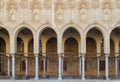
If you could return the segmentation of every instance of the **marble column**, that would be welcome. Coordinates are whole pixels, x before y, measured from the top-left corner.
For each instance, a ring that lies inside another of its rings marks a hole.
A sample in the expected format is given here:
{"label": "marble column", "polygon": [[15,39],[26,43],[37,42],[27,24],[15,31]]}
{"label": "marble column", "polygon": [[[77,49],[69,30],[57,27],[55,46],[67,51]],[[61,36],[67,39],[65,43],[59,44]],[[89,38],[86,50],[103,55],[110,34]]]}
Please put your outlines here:
{"label": "marble column", "polygon": [[58,80],[62,80],[62,68],[61,70],[62,66],[62,56],[63,55],[59,54],[59,63],[58,61],[59,65],[59,69]]}
{"label": "marble column", "polygon": [[119,66],[118,61],[118,57],[115,57],[115,76],[118,77],[118,66],[119,68],[118,64]]}
{"label": "marble column", "polygon": [[85,54],[82,54],[82,78],[84,81],[85,77]]}
{"label": "marble column", "polygon": [[64,77],[64,57],[62,55],[62,67],[61,65],[62,73],[62,77]]}
{"label": "marble column", "polygon": [[28,57],[25,58],[26,68],[26,77],[28,77]]}
{"label": "marble column", "polygon": [[97,77],[100,77],[100,56],[98,56],[97,59]]}
{"label": "marble column", "polygon": [[35,79],[38,80],[39,78],[39,55],[37,53],[35,56]]}
{"label": "marble column", "polygon": [[81,78],[82,73],[81,75],[81,56],[79,56],[79,75]]}
{"label": "marble column", "polygon": [[43,68],[44,74],[43,72],[43,77],[46,77],[46,57],[44,55],[43,60],[43,66],[44,70]]}
{"label": "marble column", "polygon": [[15,53],[11,54],[12,58],[12,79],[15,79],[16,75],[15,77],[16,72],[15,63],[15,54],[13,54]]}
{"label": "marble column", "polygon": [[105,62],[106,60],[105,65],[105,70],[106,80],[109,80],[109,58],[108,60],[109,54],[105,54]]}
{"label": "marble column", "polygon": [[10,56],[8,56],[8,77],[10,77]]}

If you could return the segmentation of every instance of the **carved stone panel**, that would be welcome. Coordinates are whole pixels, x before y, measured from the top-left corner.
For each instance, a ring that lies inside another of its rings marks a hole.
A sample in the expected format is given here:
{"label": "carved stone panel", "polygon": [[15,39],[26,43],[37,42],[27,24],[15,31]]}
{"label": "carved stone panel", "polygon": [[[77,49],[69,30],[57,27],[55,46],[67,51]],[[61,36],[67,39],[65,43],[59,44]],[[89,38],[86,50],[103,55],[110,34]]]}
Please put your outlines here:
{"label": "carved stone panel", "polygon": [[65,6],[63,1],[59,0],[55,3],[55,16],[56,20],[60,21],[64,20],[64,12]]}
{"label": "carved stone panel", "polygon": [[41,3],[37,0],[35,0],[31,2],[30,7],[32,11],[31,15],[32,13],[32,20],[37,21],[39,21],[40,17],[40,15]]}
{"label": "carved stone panel", "polygon": [[20,7],[24,9],[28,7],[28,1],[26,0],[21,0],[19,4],[20,4]]}
{"label": "carved stone panel", "polygon": [[8,19],[12,21],[15,21],[16,19],[16,15],[18,7],[18,3],[14,0],[9,0],[7,3],[8,16]]}
{"label": "carved stone panel", "polygon": [[88,16],[88,11],[87,11],[89,8],[89,3],[85,0],[84,1],[80,1],[79,4],[78,8],[80,11],[79,12],[80,20],[84,20],[83,21],[87,20]]}
{"label": "carved stone panel", "polygon": [[112,2],[110,0],[106,0],[102,3],[103,9],[103,19],[106,21],[108,21],[112,19],[112,7],[113,9]]}

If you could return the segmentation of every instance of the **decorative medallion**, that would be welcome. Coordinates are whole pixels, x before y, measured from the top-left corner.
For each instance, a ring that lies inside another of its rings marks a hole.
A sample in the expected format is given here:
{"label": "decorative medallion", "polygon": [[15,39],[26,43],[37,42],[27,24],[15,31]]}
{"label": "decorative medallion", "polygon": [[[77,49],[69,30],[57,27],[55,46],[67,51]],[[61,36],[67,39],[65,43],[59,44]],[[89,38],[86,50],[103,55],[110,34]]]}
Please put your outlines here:
{"label": "decorative medallion", "polygon": [[70,9],[71,7],[71,9],[75,7],[76,3],[75,0],[68,0],[67,4]]}
{"label": "decorative medallion", "polygon": [[120,8],[120,0],[116,0],[115,3],[116,7],[119,8]]}
{"label": "decorative medallion", "polygon": [[31,2],[30,9],[34,10],[32,9],[41,9],[41,4],[38,0],[34,0]]}
{"label": "decorative medallion", "polygon": [[24,9],[28,7],[28,1],[26,0],[21,0],[20,3],[20,7]]}
{"label": "decorative medallion", "polygon": [[84,9],[82,8],[87,9],[89,8],[89,4],[87,0],[83,0],[81,1],[80,1],[78,5],[78,9]]}
{"label": "decorative medallion", "polygon": [[44,4],[44,8],[48,9],[51,8],[52,4],[51,0],[45,0],[43,4]]}
{"label": "decorative medallion", "polygon": [[18,3],[14,0],[9,0],[7,3],[7,8],[8,10],[12,9],[17,10],[18,8]]}
{"label": "decorative medallion", "polygon": [[112,9],[113,7],[111,0],[106,0],[102,3],[103,9]]}
{"label": "decorative medallion", "polygon": [[100,0],[92,0],[91,5],[93,8],[98,8],[100,4],[99,1]]}
{"label": "decorative medallion", "polygon": [[55,10],[60,9],[62,9],[62,11],[65,7],[65,5],[63,1],[62,0],[58,0],[55,4]]}
{"label": "decorative medallion", "polygon": [[4,6],[4,1],[2,0],[0,0],[0,8],[1,10]]}

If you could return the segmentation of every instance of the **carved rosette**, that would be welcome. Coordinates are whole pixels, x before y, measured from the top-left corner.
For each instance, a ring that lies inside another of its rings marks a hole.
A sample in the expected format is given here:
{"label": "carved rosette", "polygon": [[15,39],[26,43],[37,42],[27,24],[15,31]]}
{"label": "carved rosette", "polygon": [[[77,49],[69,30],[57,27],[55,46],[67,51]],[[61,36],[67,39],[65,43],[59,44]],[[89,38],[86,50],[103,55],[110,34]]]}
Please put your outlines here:
{"label": "carved rosette", "polygon": [[110,9],[110,11],[113,7],[112,1],[110,0],[106,0],[104,1],[103,1],[102,5],[103,9]]}
{"label": "carved rosette", "polygon": [[18,8],[18,3],[14,0],[9,0],[7,3],[7,8],[8,10],[12,9],[17,10]]}
{"label": "carved rosette", "polygon": [[0,0],[0,8],[1,10],[4,6],[4,1],[2,0]]}
{"label": "carved rosette", "polygon": [[67,6],[72,9],[76,6],[76,4],[75,0],[68,0],[67,2]]}
{"label": "carved rosette", "polygon": [[81,0],[78,4],[78,9],[84,9],[82,8],[86,9],[89,9],[89,4],[87,0]]}
{"label": "carved rosette", "polygon": [[52,1],[50,0],[45,0],[43,4],[44,8],[48,9],[51,8],[52,4]]}
{"label": "carved rosette", "polygon": [[119,8],[120,8],[120,0],[116,0],[115,3],[116,7]]}
{"label": "carved rosette", "polygon": [[28,1],[26,0],[21,0],[19,4],[20,4],[20,7],[24,9],[28,7]]}
{"label": "carved rosette", "polygon": [[41,2],[40,2],[37,0],[33,0],[30,4],[30,8],[31,10],[36,9],[41,9]]}
{"label": "carved rosette", "polygon": [[91,5],[91,7],[95,8],[99,8],[100,5],[99,0],[92,0]]}

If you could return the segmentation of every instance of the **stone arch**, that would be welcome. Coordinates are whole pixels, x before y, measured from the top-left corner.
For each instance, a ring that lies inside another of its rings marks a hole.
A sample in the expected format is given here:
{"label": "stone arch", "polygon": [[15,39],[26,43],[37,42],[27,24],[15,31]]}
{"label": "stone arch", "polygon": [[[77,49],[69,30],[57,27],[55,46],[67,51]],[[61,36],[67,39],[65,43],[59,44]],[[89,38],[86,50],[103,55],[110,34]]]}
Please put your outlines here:
{"label": "stone arch", "polygon": [[104,26],[98,23],[95,23],[88,25],[85,30],[85,37],[89,31],[90,30],[93,28],[95,28],[101,32],[103,36],[104,37],[106,30]]}
{"label": "stone arch", "polygon": [[114,25],[109,31],[109,34],[111,34],[113,30],[119,27],[120,27],[120,21]]}
{"label": "stone arch", "polygon": [[11,29],[5,25],[4,24],[0,24],[0,29],[3,28],[7,31],[10,36],[11,33]]}
{"label": "stone arch", "polygon": [[57,27],[56,29],[53,25],[49,24],[44,24],[40,26],[39,27],[37,30],[37,37],[39,37],[44,30],[48,28],[52,29],[56,34],[57,36],[58,32],[57,34]]}
{"label": "stone arch", "polygon": [[60,36],[62,37],[64,33],[67,29],[72,28],[74,29],[79,33],[80,37],[83,35],[83,31],[81,27],[76,24],[72,23],[68,23],[70,24],[67,24],[63,26],[65,28],[62,28],[60,32]]}
{"label": "stone arch", "polygon": [[18,25],[17,25],[14,30],[13,33],[14,36],[16,37],[21,30],[25,28],[29,29],[32,33],[34,38],[36,32],[35,31],[34,27],[33,27],[30,25],[26,23],[22,23]]}

